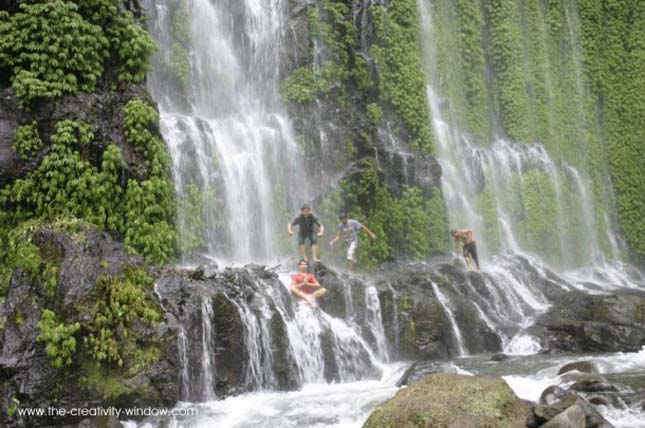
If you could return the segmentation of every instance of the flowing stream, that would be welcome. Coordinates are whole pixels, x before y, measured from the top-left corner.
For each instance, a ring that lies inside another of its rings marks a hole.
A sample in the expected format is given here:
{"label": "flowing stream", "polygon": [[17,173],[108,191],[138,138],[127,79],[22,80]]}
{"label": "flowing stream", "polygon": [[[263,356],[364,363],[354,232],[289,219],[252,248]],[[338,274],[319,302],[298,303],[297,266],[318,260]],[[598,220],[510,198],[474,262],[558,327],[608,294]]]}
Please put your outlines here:
{"label": "flowing stream", "polygon": [[[182,254],[203,253],[220,260],[268,262],[284,249],[284,225],[308,193],[310,185],[301,173],[304,161],[278,93],[280,63],[287,9],[286,0],[162,0],[148,3],[150,30],[160,46],[149,87],[160,108],[162,132],[171,152],[174,181],[179,202],[178,217]],[[483,265],[481,287],[447,292],[433,283],[432,288],[450,322],[460,359],[455,364],[471,372],[491,373],[488,364],[470,354],[450,295],[469,301],[482,323],[500,339],[501,348],[519,361],[499,372],[521,397],[534,399],[538,387],[559,382],[552,369],[563,361],[537,360],[530,356],[540,351],[539,342],[523,332],[550,303],[531,282],[531,275],[547,278],[549,265],[561,273],[554,281],[564,289],[578,288],[603,294],[620,287],[644,287],[645,278],[619,261],[620,240],[608,226],[606,238],[598,236],[589,180],[572,165],[553,160],[541,145],[520,143],[497,138],[488,147],[481,146],[445,117],[444,99],[435,90],[432,8],[427,0],[419,0],[424,42],[428,97],[439,160],[443,169],[442,189],[452,227],[473,227],[477,236]],[[229,295],[244,323],[243,344],[248,358],[241,395],[220,399],[215,395],[217,367],[213,302],[205,295],[201,308],[201,335],[192,335],[181,325],[177,348],[180,367],[178,378],[182,399],[177,408],[196,407],[200,415],[127,422],[128,427],[360,427],[375,405],[393,395],[406,363],[397,362],[399,335],[389,344],[383,324],[384,309],[377,288],[367,285],[360,296],[345,277],[342,290],[347,316],[339,319],[295,301],[289,295],[289,275],[282,275],[280,283],[261,282],[252,303]],[[284,323],[288,344],[286,353],[300,389],[281,393],[272,322],[276,316]],[[606,371],[630,372],[625,366],[642,360],[642,354],[605,356]],[[610,414],[617,426],[632,427],[633,408]],[[547,222],[526,218],[543,206],[522,196],[537,192],[547,210],[535,212]],[[192,361],[187,352],[193,339],[201,351],[200,361]],[[325,367],[335,366],[335,382],[326,383]],[[538,240],[528,221],[543,226]],[[401,330],[395,304],[393,330]],[[395,303],[399,296],[390,286]]]}

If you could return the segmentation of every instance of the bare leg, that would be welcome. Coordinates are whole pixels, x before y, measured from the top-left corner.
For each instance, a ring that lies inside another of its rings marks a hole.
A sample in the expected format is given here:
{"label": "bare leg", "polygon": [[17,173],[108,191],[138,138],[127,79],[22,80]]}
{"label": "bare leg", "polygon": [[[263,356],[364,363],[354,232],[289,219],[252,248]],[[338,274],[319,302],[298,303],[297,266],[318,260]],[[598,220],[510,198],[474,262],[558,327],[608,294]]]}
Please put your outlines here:
{"label": "bare leg", "polygon": [[327,290],[326,289],[321,287],[316,291],[313,294],[314,298],[319,298],[326,294],[327,292]]}
{"label": "bare leg", "polygon": [[298,298],[305,301],[306,302],[311,306],[313,306],[313,304],[312,300],[310,296],[304,293],[297,288],[292,286],[291,290],[292,294]]}
{"label": "bare leg", "polygon": [[474,270],[475,267],[472,258],[469,256],[471,255],[468,255],[464,257],[464,259],[469,270]]}
{"label": "bare leg", "polygon": [[311,248],[312,250],[312,257],[314,262],[319,262],[320,260],[318,257],[318,248],[317,244],[312,244]]}
{"label": "bare leg", "polygon": [[307,261],[308,260],[307,255],[306,246],[304,245],[300,245],[299,248],[300,253],[302,258],[303,259]]}

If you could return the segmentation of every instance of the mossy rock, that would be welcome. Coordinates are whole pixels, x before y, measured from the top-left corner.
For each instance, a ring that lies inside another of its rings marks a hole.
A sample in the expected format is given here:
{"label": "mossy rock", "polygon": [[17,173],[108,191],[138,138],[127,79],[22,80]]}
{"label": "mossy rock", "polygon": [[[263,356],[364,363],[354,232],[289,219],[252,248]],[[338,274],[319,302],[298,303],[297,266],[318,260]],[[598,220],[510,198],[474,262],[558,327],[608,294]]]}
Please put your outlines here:
{"label": "mossy rock", "polygon": [[466,427],[505,428],[524,427],[528,411],[527,407],[501,378],[493,378],[443,373],[430,374],[414,385],[401,390],[391,399],[376,407],[362,428],[460,428]]}

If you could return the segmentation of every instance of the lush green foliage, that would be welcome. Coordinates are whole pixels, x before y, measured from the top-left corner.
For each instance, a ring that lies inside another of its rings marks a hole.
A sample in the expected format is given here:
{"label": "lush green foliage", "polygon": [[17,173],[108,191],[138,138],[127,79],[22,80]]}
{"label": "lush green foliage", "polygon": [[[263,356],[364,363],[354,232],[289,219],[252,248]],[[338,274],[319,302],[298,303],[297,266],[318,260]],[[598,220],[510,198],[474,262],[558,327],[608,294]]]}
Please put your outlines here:
{"label": "lush green foliage", "polygon": [[429,197],[423,195],[421,189],[413,187],[404,188],[402,195],[396,199],[384,184],[372,162],[367,162],[360,173],[342,183],[340,192],[334,193],[336,201],[334,205],[348,211],[352,217],[366,224],[379,238],[373,241],[366,239],[361,241],[359,257],[362,263],[371,266],[395,256],[407,256],[413,259],[423,259],[435,252],[447,249],[448,245],[447,219],[444,205],[439,189],[435,189],[435,193]]}
{"label": "lush green foliage", "polygon": [[[642,121],[645,116],[645,103],[642,95],[645,91],[645,78],[643,71],[645,64],[645,8],[643,3],[636,0],[621,1],[617,0],[583,0],[578,3],[581,22],[581,41],[584,51],[585,74],[597,99],[597,107],[601,113],[608,152],[608,158],[613,182],[620,223],[634,259],[644,263],[645,259],[645,184],[643,178],[643,142],[645,138],[645,128]],[[602,162],[602,152],[594,158],[596,166]]]}
{"label": "lush green foliage", "polygon": [[[350,51],[357,43],[357,33],[356,28],[349,18],[349,8],[344,2],[337,0],[322,0],[319,6],[312,6],[308,7],[309,29],[310,35],[321,43],[321,50],[317,53],[319,65],[314,66],[300,67],[292,72],[281,84],[283,97],[290,101],[302,104],[310,103],[318,97],[329,94],[333,90],[343,93],[342,83],[347,81],[352,76]],[[363,58],[355,77],[361,79],[365,79],[367,72]]]}
{"label": "lush green foliage", "polygon": [[37,122],[34,121],[30,124],[21,126],[16,129],[14,136],[13,148],[23,159],[27,159],[37,153],[43,146],[37,127]]}
{"label": "lush green foliage", "polygon": [[123,366],[123,360],[120,349],[120,341],[128,337],[128,330],[134,320],[139,319],[150,325],[160,319],[159,310],[146,292],[151,290],[153,281],[142,268],[128,267],[122,279],[104,275],[98,278],[93,291],[94,305],[90,310],[91,314],[89,325],[85,326],[89,332],[84,341],[89,353],[97,363],[115,363],[119,366]]}
{"label": "lush green foliage", "polygon": [[419,20],[416,1],[412,0],[393,0],[387,7],[381,6],[372,6],[371,11],[374,22],[375,44],[371,50],[374,56],[379,77],[379,84],[380,96],[391,103],[401,116],[411,133],[412,144],[419,149],[429,152],[433,151],[433,135],[429,121],[429,111],[426,93],[426,89],[419,56]]}
{"label": "lush green foliage", "polygon": [[87,0],[76,2],[57,0],[45,2],[20,1],[20,11],[11,15],[0,11],[0,69],[9,73],[16,94],[25,106],[37,98],[50,98],[79,91],[92,92],[103,73],[106,61],[113,56],[120,67],[119,79],[130,82],[142,81],[148,69],[148,59],[154,49],[154,44],[148,34],[135,20],[131,13],[124,11],[114,0]]}
{"label": "lush green foliage", "polygon": [[79,90],[92,91],[103,72],[103,61],[109,54],[108,49],[109,43],[99,26],[86,21],[78,12],[78,6],[71,2],[58,0],[51,2],[35,3],[21,2],[19,12],[10,16],[6,13],[0,14],[0,68],[11,68],[13,87],[17,96],[27,102],[38,97],[54,97],[66,92],[73,93]]}
{"label": "lush green foliage", "polygon": [[382,122],[383,118],[383,113],[381,108],[378,104],[374,103],[371,103],[367,105],[367,110],[366,108],[368,118],[369,118],[374,125],[378,125]]}
{"label": "lush green foliage", "polygon": [[125,224],[126,244],[144,256],[148,261],[161,264],[175,254],[176,234],[174,226],[175,214],[174,195],[172,185],[170,181],[169,156],[163,143],[156,135],[154,130],[158,122],[158,113],[149,105],[141,100],[132,100],[125,106],[125,132],[128,143],[144,156],[149,175],[148,178],[139,182],[133,179],[128,181],[125,197],[126,224]]}
{"label": "lush green foliage", "polygon": [[482,42],[483,38],[484,22],[480,2],[465,0],[437,0],[432,3],[433,34],[423,34],[422,44],[434,43],[435,57],[427,66],[429,75],[437,73],[440,77],[437,90],[443,96],[450,100],[450,108],[445,112],[453,122],[477,137],[482,144],[486,144],[490,139],[491,114],[489,108],[489,94],[486,82],[486,60]]}
{"label": "lush green foliage", "polygon": [[100,165],[94,165],[82,155],[84,146],[95,142],[92,126],[84,122],[66,120],[57,123],[55,132],[51,135],[48,154],[43,159],[38,168],[0,191],[0,204],[3,208],[1,221],[2,227],[9,228],[23,221],[34,218],[52,220],[62,217],[82,219],[109,231],[122,232],[129,247],[154,263],[162,263],[173,257],[176,248],[174,192],[170,181],[169,160],[166,148],[157,135],[158,113],[143,100],[134,99],[125,106],[125,131],[128,142],[144,158],[147,176],[139,180],[133,177],[124,182],[125,165],[119,148],[113,144],[108,144],[103,153]]}
{"label": "lush green foliage", "polygon": [[[191,184],[186,191],[185,194],[178,197],[178,224],[180,231],[178,239],[179,254],[189,254],[204,247],[205,243],[204,236],[204,198],[197,185]],[[214,198],[214,195],[208,195],[208,199]]]}
{"label": "lush green foliage", "polygon": [[76,341],[75,334],[80,330],[80,323],[76,322],[72,324],[67,325],[59,321],[55,313],[51,310],[45,309],[39,322],[36,326],[41,332],[36,340],[46,342],[46,351],[51,360],[52,366],[58,368],[71,365],[73,360],[73,356],[76,350]]}
{"label": "lush green foliage", "polygon": [[285,99],[302,104],[310,103],[315,100],[317,96],[327,93],[330,90],[328,81],[321,75],[310,68],[306,67],[300,67],[292,72],[281,84],[282,92]]}

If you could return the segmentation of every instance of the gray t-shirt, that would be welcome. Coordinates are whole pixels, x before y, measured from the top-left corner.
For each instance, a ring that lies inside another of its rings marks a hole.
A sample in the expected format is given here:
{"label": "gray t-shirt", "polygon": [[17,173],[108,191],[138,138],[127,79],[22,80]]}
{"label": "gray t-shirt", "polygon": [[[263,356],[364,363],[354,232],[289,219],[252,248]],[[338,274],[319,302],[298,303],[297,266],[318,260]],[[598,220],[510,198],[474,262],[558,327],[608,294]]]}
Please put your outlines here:
{"label": "gray t-shirt", "polygon": [[362,225],[357,220],[349,219],[347,224],[339,223],[338,230],[340,237],[348,243],[354,242],[358,242],[358,233]]}

